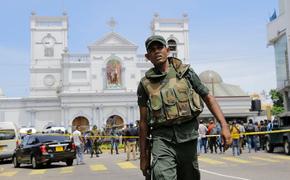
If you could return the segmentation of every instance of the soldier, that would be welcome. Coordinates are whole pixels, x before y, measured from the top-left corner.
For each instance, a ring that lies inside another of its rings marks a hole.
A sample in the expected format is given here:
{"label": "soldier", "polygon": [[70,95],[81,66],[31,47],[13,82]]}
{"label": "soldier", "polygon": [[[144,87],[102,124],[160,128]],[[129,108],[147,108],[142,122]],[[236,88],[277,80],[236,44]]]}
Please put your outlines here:
{"label": "soldier", "polygon": [[[140,81],[137,92],[140,115],[140,148],[141,152],[140,161],[140,167],[145,177],[152,171],[153,178],[171,180],[175,179],[186,180],[200,180],[200,174],[198,165],[196,149],[198,134],[198,122],[196,118],[202,110],[202,106],[201,97],[215,117],[221,124],[222,130],[221,134],[225,143],[225,148],[228,148],[232,141],[228,127],[222,112],[214,97],[209,94],[209,90],[203,85],[198,77],[192,69],[188,65],[182,64],[181,60],[174,58],[168,58],[169,50],[166,46],[166,41],[162,36],[154,35],[146,40],[145,45],[147,52],[145,56],[155,66],[147,71],[144,77]],[[150,172],[150,149],[152,153],[153,158]],[[149,147],[150,142],[147,140],[150,134],[152,138],[152,147]]]}

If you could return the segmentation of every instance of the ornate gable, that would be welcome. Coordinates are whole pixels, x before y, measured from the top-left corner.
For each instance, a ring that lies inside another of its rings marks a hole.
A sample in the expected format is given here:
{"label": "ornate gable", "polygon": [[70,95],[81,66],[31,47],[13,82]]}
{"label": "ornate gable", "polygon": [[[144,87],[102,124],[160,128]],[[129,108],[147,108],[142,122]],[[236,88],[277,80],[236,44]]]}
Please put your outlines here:
{"label": "ornate gable", "polygon": [[104,48],[109,47],[113,47],[126,48],[134,50],[138,49],[137,48],[137,46],[131,42],[124,38],[118,34],[113,32],[111,32],[101,39],[97,41],[93,44],[89,46],[89,49],[92,50],[96,50],[100,49],[104,50]]}

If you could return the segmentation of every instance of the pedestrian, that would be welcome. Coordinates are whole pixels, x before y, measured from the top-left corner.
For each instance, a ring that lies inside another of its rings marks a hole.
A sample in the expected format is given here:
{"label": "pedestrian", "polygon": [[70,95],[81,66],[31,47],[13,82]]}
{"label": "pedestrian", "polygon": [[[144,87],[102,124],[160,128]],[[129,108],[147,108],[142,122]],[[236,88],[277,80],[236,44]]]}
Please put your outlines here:
{"label": "pedestrian", "polygon": [[[231,135],[233,139],[232,148],[232,150],[233,156],[238,155],[239,157],[240,153],[240,144],[239,140],[240,138],[240,134],[239,125],[236,124],[238,123],[234,120],[230,128]],[[235,150],[236,148],[236,152]]]}
{"label": "pedestrian", "polygon": [[[251,149],[254,148],[255,152],[257,152],[257,147],[256,140],[255,136],[257,135],[249,134],[251,135],[247,135],[248,151],[250,153],[251,153]],[[246,132],[249,133],[253,133],[257,131],[257,130],[254,124],[253,125],[253,120],[251,119],[249,119],[248,125],[246,127]]]}
{"label": "pedestrian", "polygon": [[240,146],[239,145],[240,149],[240,154],[242,154],[242,150],[244,150],[244,138],[245,136],[244,135],[245,131],[246,133],[245,128],[242,121],[240,120],[237,121],[240,133],[240,138],[239,142]]}
{"label": "pedestrian", "polygon": [[73,141],[76,147],[76,153],[77,161],[77,165],[79,165],[84,164],[83,157],[83,156],[84,140],[82,139],[80,130],[81,130],[80,126],[76,126],[76,128],[72,135],[73,135]]}
{"label": "pedestrian", "polygon": [[209,145],[210,151],[212,154],[214,149],[215,153],[217,153],[217,129],[215,124],[213,120],[210,120],[208,128],[208,133],[206,134],[210,135],[208,139],[209,141]]}
{"label": "pedestrian", "polygon": [[208,129],[202,120],[200,120],[200,122],[198,130],[199,135],[200,139],[200,144],[199,142],[200,147],[198,148],[200,148],[200,152],[202,152],[202,147],[204,147],[204,153],[207,153],[207,139],[206,135],[208,131]]}
{"label": "pedestrian", "polygon": [[[222,112],[214,97],[209,94],[209,90],[203,85],[198,77],[192,69],[188,65],[182,64],[182,61],[176,58],[168,58],[170,51],[166,46],[166,41],[162,36],[154,35],[146,40],[145,45],[147,52],[144,56],[155,66],[147,71],[139,84],[137,92],[138,98],[138,103],[140,111],[140,148],[141,152],[140,163],[140,167],[144,176],[148,176],[150,164],[150,150],[153,158],[151,168],[153,179],[164,179],[169,180],[173,179],[186,180],[200,180],[200,175],[196,150],[198,134],[198,122],[196,118],[202,110],[201,97],[216,119],[221,122],[222,128],[222,135],[227,146],[232,142],[228,127]],[[152,142],[148,142],[149,134],[151,134]],[[150,143],[153,143],[151,148]]]}
{"label": "pedestrian", "polygon": [[267,131],[272,131],[273,127],[273,122],[272,124],[271,120],[269,120],[267,126]]}
{"label": "pedestrian", "polygon": [[137,130],[134,126],[133,128],[133,123],[130,123],[129,126],[130,127],[126,129],[125,133],[126,139],[125,137],[126,144],[125,142],[127,151],[126,154],[127,152],[127,157],[126,161],[129,161],[130,159],[130,154],[132,153],[133,160],[136,160],[136,138],[135,138],[131,136],[135,136],[139,135],[137,134]]}
{"label": "pedestrian", "polygon": [[114,149],[117,155],[118,154],[119,154],[118,150],[119,140],[117,129],[114,127],[111,129],[111,134],[110,132],[111,138],[111,154],[113,154]]}

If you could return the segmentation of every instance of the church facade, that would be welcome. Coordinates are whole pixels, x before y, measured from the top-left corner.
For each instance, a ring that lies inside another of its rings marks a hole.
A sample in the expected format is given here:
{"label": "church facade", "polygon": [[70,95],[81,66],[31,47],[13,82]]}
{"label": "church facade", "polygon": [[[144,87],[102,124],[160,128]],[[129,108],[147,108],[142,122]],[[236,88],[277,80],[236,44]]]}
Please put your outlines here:
{"label": "church facade", "polygon": [[[68,52],[68,16],[64,14],[58,17],[37,16],[36,14],[32,14],[30,19],[31,41],[30,88],[30,93],[28,97],[16,98],[11,98],[0,95],[0,121],[13,121],[20,127],[34,127],[40,131],[49,126],[62,126],[71,131],[79,124],[83,130],[87,130],[96,125],[100,128],[116,126],[121,128],[124,124],[133,123],[139,119],[139,111],[137,103],[136,90],[140,79],[152,65],[145,59],[144,54],[137,54],[138,46],[113,31],[110,32],[92,44],[88,45],[88,54],[79,54]],[[187,14],[179,19],[170,19],[160,18],[159,15],[154,15],[151,25],[152,34],[156,34],[164,36],[171,51],[171,56],[176,56],[181,59],[185,63],[189,63],[189,42],[188,33],[189,31]],[[250,101],[250,97],[245,94],[240,94],[235,96],[231,95],[228,100],[226,96],[217,97],[223,106],[230,109],[230,113],[238,116],[241,115],[246,118],[254,114],[249,113]],[[206,109],[201,117],[208,117],[211,115]],[[112,19],[109,24],[113,28],[116,22]]]}
{"label": "church facade", "polygon": [[[29,97],[17,98],[8,98],[4,96],[0,97],[1,110],[0,113],[0,121],[13,121],[20,127],[35,127],[38,131],[50,126],[65,126],[69,131],[77,125],[81,125],[83,129],[88,129],[95,125],[99,127],[122,126],[128,123],[135,123],[139,118],[139,110],[137,104],[136,91],[139,81],[144,74],[152,65],[145,59],[144,54],[137,54],[137,45],[136,45],[120,35],[112,31],[92,44],[88,45],[88,54],[76,54],[68,51],[68,16],[64,14],[58,17],[39,16],[32,14],[30,19],[31,41],[30,87],[30,93]],[[153,34],[159,34],[164,36],[167,40],[169,46],[172,50],[172,56],[178,56],[183,60],[188,63],[189,59],[188,40],[188,19],[185,14],[181,19],[164,19],[155,14],[151,26]],[[109,24],[113,28],[116,22],[112,19]]]}

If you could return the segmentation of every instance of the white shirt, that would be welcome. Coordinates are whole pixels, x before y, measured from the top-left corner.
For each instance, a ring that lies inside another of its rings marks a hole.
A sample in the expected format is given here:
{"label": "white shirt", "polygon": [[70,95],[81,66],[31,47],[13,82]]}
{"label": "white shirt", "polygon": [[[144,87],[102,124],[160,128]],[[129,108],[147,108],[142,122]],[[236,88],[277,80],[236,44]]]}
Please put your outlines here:
{"label": "white shirt", "polygon": [[199,124],[199,130],[198,128],[199,136],[202,138],[206,137],[206,134],[208,130],[206,126],[203,124]]}
{"label": "white shirt", "polygon": [[73,133],[73,141],[76,146],[80,146],[82,143],[80,139],[81,138],[80,135],[81,137],[81,132],[77,130],[76,129]]}

